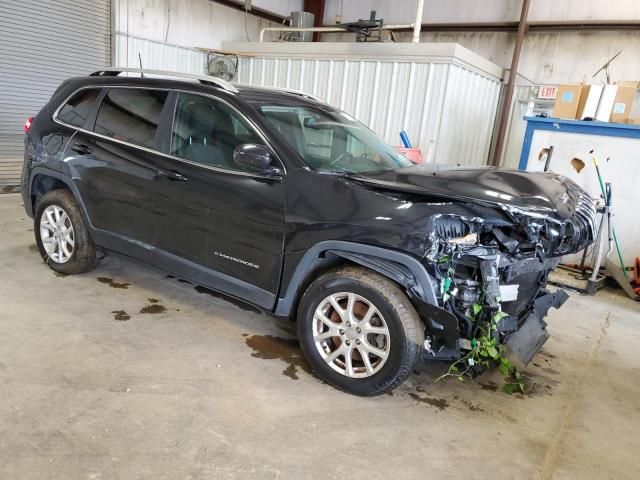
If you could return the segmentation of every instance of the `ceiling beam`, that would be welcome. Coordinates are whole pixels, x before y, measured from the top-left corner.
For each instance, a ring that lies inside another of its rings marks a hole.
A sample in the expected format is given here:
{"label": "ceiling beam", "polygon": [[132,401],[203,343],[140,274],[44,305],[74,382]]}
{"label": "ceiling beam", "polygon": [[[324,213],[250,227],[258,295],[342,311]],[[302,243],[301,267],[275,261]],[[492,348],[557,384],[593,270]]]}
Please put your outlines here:
{"label": "ceiling beam", "polygon": [[[632,30],[640,30],[640,21],[630,20],[617,20],[615,21],[562,21],[528,22],[528,33],[543,32],[566,31],[609,31]],[[458,23],[422,23],[421,32],[502,32],[517,33],[519,22],[491,22],[477,23],[462,22]],[[411,32],[412,28],[407,28],[395,30],[396,31]],[[334,25],[323,25],[329,27]]]}
{"label": "ceiling beam", "polygon": [[[259,7],[253,6],[247,13],[267,20],[281,24],[287,17],[278,14],[265,9]],[[215,3],[223,5],[240,11],[245,12],[245,1],[223,0],[209,0]]]}

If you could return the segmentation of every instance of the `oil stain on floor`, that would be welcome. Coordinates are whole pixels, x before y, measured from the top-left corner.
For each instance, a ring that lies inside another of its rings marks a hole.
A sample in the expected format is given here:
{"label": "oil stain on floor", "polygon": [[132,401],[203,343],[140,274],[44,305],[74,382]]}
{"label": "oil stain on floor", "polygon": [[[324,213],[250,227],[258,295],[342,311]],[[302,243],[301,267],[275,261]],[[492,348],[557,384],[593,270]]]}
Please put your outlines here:
{"label": "oil stain on floor", "polygon": [[421,403],[424,403],[437,408],[441,411],[443,411],[450,406],[446,399],[438,398],[434,398],[427,396],[422,396],[416,393],[409,393],[409,396],[414,400]]}
{"label": "oil stain on floor", "polygon": [[525,372],[524,376],[525,380],[525,397],[536,397],[552,395],[555,389],[560,383],[560,381],[541,375],[537,375]]}
{"label": "oil stain on floor", "polygon": [[113,311],[110,313],[114,314],[114,320],[121,321],[126,321],[130,319],[131,317],[123,310],[116,310],[118,311]]}
{"label": "oil stain on floor", "polygon": [[157,303],[153,303],[146,305],[141,309],[139,313],[142,314],[157,314],[162,313],[166,311],[166,307]]}
{"label": "oil stain on floor", "polygon": [[282,372],[282,374],[294,380],[298,380],[300,370],[305,372],[311,374],[311,371],[303,356],[297,340],[294,338],[285,338],[268,335],[252,335],[244,334],[246,345],[253,350],[252,357],[271,360],[278,359],[287,363],[288,365]]}
{"label": "oil stain on floor", "polygon": [[124,289],[126,289],[132,284],[124,282],[121,283],[117,282],[110,278],[106,277],[99,277],[98,276],[97,281],[104,284],[108,284],[111,288]]}

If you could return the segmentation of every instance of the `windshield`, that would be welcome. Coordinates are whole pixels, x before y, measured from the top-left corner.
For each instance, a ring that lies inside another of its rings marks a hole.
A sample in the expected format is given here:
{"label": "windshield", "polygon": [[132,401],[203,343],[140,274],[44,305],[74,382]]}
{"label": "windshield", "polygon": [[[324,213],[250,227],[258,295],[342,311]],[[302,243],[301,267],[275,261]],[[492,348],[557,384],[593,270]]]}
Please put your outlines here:
{"label": "windshield", "polygon": [[255,106],[258,110],[281,135],[299,154],[308,166],[315,170],[337,171],[351,173],[374,172],[398,169],[412,165],[411,161],[398,153],[366,127],[345,113],[312,106],[292,106],[272,105],[260,103]]}

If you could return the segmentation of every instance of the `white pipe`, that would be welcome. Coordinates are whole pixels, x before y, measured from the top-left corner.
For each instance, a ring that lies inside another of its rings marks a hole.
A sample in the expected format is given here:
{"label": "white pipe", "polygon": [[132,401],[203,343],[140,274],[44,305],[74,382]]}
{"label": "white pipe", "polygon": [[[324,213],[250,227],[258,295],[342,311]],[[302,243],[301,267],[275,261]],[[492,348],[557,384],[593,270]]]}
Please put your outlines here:
{"label": "white pipe", "polygon": [[415,21],[413,27],[413,32],[412,43],[420,43],[420,36],[422,21],[424,2],[424,0],[417,0],[416,16]]}
{"label": "white pipe", "polygon": [[411,24],[385,25],[381,26],[383,30],[394,30],[401,29],[414,28],[414,24],[412,22]]}
{"label": "white pipe", "polygon": [[[289,27],[284,26],[280,27],[268,27],[261,29],[259,39],[260,43],[264,41],[264,33],[268,31],[281,32],[283,31],[288,32],[335,32],[350,33],[349,31],[343,28],[329,27],[306,27],[302,28],[298,27]],[[392,30],[414,28],[414,24],[400,24],[398,25],[383,25],[382,30]]]}
{"label": "white pipe", "polygon": [[262,42],[264,41],[264,34],[266,31],[283,32],[281,31],[292,32],[345,32],[345,30],[340,28],[328,27],[307,27],[303,28],[299,27],[269,27],[261,29],[260,34],[259,41]]}

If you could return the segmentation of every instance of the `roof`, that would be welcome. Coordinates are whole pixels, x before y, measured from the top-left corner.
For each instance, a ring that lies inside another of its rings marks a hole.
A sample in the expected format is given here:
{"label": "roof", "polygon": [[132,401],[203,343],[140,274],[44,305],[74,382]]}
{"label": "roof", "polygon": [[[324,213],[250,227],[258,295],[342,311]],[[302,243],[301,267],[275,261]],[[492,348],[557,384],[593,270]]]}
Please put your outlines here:
{"label": "roof", "polygon": [[287,97],[294,96],[317,102],[324,103],[323,100],[315,96],[301,91],[276,87],[259,87],[248,85],[238,84],[234,84],[213,76],[206,76],[159,70],[110,67],[90,74],[91,77],[118,77],[121,73],[134,74],[140,74],[140,77],[130,77],[133,78],[163,78],[171,80],[185,80],[198,81],[200,84],[212,86],[219,88],[230,93],[239,94],[244,97],[254,97],[254,99],[263,98],[267,95],[275,97],[280,97],[285,93]]}

